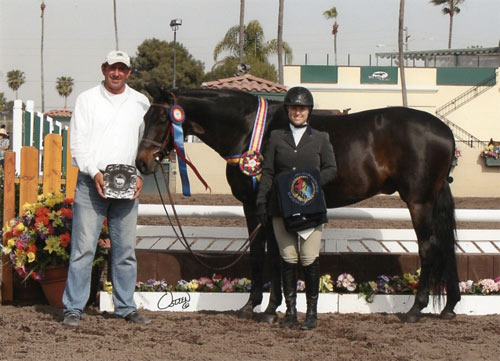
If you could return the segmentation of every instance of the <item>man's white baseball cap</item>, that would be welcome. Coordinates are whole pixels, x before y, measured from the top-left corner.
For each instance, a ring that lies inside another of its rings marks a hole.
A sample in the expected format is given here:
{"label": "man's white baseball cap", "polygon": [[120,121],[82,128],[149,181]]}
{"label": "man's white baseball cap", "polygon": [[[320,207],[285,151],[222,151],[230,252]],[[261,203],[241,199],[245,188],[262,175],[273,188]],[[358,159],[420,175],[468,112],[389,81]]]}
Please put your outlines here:
{"label": "man's white baseball cap", "polygon": [[109,65],[112,65],[116,63],[121,63],[125,64],[129,69],[130,67],[130,58],[126,52],[117,50],[115,50],[108,53],[106,60]]}

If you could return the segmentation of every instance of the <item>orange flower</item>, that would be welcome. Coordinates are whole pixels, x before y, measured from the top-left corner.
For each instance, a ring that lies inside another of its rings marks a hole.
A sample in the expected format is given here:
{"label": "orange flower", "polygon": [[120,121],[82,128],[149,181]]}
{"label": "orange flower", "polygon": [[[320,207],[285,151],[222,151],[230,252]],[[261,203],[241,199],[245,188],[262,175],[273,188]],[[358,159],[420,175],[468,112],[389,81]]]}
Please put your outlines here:
{"label": "orange flower", "polygon": [[62,234],[59,236],[60,242],[62,247],[65,248],[69,245],[71,238],[69,232],[65,232],[67,233]]}
{"label": "orange flower", "polygon": [[68,218],[68,219],[72,219],[72,210],[69,208],[61,208],[60,210],[61,216],[64,216]]}
{"label": "orange flower", "polygon": [[33,244],[30,246],[29,247],[27,251],[27,253],[31,252],[36,254],[37,250],[37,248],[35,244]]}
{"label": "orange flower", "polygon": [[39,217],[42,216],[44,216],[51,212],[51,210],[49,208],[45,207],[40,207],[35,210],[35,215]]}
{"label": "orange flower", "polygon": [[42,215],[35,217],[35,223],[43,223],[44,226],[47,226],[49,224],[50,220],[48,216],[46,215]]}

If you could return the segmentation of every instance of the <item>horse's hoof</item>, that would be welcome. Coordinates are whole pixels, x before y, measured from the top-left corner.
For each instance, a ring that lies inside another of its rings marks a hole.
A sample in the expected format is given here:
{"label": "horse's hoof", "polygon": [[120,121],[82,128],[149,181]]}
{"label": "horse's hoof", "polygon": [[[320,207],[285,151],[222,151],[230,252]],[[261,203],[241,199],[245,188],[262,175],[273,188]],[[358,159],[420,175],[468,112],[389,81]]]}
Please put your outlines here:
{"label": "horse's hoof", "polygon": [[251,302],[245,304],[241,309],[237,311],[237,317],[241,319],[252,319],[254,316],[253,307]]}
{"label": "horse's hoof", "polygon": [[272,314],[268,313],[259,313],[258,315],[257,313],[255,319],[259,322],[270,324],[273,324],[278,322],[278,316],[276,313]]}
{"label": "horse's hoof", "polygon": [[440,318],[446,320],[450,320],[455,318],[456,317],[456,313],[453,311],[447,311],[443,310],[440,315]]}
{"label": "horse's hoof", "polygon": [[402,318],[403,322],[408,323],[416,323],[420,320],[421,316],[420,314],[412,313],[408,313]]}

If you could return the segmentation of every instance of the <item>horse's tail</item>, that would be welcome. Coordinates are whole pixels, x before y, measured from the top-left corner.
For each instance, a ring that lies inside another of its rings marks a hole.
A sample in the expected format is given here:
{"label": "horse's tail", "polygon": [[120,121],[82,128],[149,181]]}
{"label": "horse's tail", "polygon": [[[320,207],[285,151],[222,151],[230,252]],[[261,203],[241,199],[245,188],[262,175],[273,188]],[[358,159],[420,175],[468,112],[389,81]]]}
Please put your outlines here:
{"label": "horse's tail", "polygon": [[[430,278],[430,285],[435,294],[442,295],[448,286],[456,287],[458,285],[457,265],[455,249],[456,241],[456,230],[455,205],[449,184],[449,180],[444,180],[433,210],[433,237],[436,237],[430,242],[437,242],[437,258],[432,262]],[[457,283],[455,286],[451,283]]]}

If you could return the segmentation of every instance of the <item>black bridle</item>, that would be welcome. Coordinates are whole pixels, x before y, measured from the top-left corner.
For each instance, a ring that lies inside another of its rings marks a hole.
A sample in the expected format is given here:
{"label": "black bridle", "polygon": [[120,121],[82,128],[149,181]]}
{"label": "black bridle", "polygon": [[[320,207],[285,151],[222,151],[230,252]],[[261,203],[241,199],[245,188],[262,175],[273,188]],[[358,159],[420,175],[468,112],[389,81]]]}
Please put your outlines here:
{"label": "black bridle", "polygon": [[[155,140],[148,138],[142,137],[141,142],[149,143],[153,145],[158,147],[159,149],[158,151],[154,153],[154,160],[159,163],[167,156],[169,152],[165,150],[168,140],[168,130],[167,133],[164,138],[163,142],[159,142]],[[153,106],[165,108],[167,111],[167,117],[168,119],[168,114],[170,111],[171,106],[166,104],[157,103],[153,103],[149,106],[151,107],[155,107]]]}

